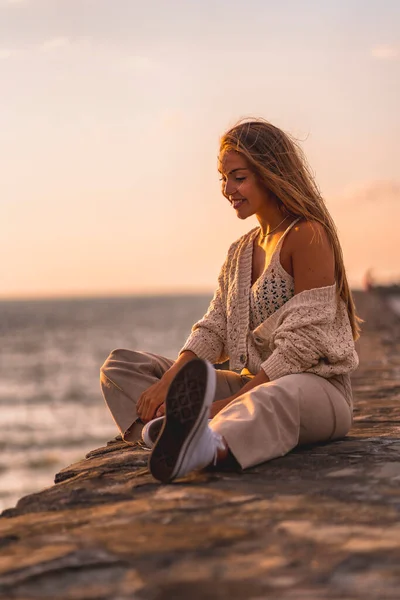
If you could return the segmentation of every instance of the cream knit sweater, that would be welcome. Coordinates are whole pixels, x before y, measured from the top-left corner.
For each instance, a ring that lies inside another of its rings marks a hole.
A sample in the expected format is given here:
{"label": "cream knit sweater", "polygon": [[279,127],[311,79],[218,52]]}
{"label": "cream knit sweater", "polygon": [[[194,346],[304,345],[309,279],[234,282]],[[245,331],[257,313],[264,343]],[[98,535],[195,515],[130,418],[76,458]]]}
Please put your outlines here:
{"label": "cream knit sweater", "polygon": [[252,266],[253,244],[256,228],[244,235],[231,245],[218,279],[218,287],[204,317],[193,326],[192,331],[181,351],[190,350],[200,357],[217,364],[229,359],[231,370],[239,371],[245,367],[254,375],[262,368],[271,381],[285,375],[306,372],[337,380],[346,388],[346,395],[350,401],[351,389],[347,375],[358,367],[358,360],[346,307],[343,301],[337,299],[336,285],[304,291],[296,295],[277,310],[252,332],[249,326],[249,310]]}

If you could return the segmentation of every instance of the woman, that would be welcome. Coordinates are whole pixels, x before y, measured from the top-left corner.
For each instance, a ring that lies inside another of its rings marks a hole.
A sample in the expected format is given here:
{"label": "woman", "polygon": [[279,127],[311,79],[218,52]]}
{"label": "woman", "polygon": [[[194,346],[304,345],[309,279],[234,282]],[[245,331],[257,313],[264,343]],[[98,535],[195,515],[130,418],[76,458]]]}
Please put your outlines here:
{"label": "woman", "polygon": [[[206,315],[196,324],[175,362],[147,353],[115,349],[101,369],[101,384],[106,401],[125,440],[132,441],[139,437],[144,423],[143,438],[153,448],[148,466],[156,479],[165,482],[212,463],[220,465],[233,458],[243,469],[285,454],[299,444],[327,441],[346,436],[352,422],[352,395],[349,374],[359,364],[353,341],[358,337],[358,321],[346,276],[341,249],[335,227],[300,149],[288,135],[268,122],[255,120],[241,123],[229,130],[221,139],[219,161],[223,192],[240,220],[255,216],[260,224],[232,244],[219,276],[218,286]],[[209,363],[221,363],[229,359],[231,371],[215,370]]]}

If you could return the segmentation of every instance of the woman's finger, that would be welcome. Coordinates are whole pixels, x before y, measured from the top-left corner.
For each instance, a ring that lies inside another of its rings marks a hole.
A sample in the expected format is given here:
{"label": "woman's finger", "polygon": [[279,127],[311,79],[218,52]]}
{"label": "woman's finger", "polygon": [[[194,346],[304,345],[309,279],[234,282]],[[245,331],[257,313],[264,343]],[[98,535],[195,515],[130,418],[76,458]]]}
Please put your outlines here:
{"label": "woman's finger", "polygon": [[156,413],[156,417],[159,417],[165,415],[165,403],[164,403],[160,405]]}
{"label": "woman's finger", "polygon": [[154,418],[156,412],[159,406],[160,405],[158,400],[156,399],[150,399],[150,400],[146,405],[143,411],[143,414],[142,418],[147,421],[148,421]]}

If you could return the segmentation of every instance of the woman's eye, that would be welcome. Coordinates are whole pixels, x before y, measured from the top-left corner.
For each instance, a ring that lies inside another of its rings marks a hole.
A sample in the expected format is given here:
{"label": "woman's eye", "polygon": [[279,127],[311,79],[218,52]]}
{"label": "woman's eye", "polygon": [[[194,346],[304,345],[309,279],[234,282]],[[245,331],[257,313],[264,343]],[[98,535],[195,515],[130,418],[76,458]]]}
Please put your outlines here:
{"label": "woman's eye", "polygon": [[[236,176],[235,181],[239,181],[241,182],[245,180],[247,178],[245,177],[237,177]],[[226,182],[227,181],[225,177],[221,177],[220,176],[219,181],[224,182]]]}

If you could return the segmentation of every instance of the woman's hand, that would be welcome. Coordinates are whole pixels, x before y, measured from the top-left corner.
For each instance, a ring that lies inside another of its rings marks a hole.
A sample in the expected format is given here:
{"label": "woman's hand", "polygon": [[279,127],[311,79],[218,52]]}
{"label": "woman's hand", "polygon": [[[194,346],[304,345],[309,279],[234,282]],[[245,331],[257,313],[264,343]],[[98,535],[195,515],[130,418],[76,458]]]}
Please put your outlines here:
{"label": "woman's hand", "polygon": [[165,414],[165,401],[169,387],[174,378],[181,368],[185,364],[194,358],[196,358],[196,354],[186,349],[164,374],[161,379],[143,392],[138,401],[136,408],[138,417],[145,423],[155,418]]}
{"label": "woman's hand", "polygon": [[161,379],[147,389],[141,394],[136,407],[137,413],[141,420],[146,423],[158,416],[164,415],[164,404],[169,386],[169,381]]}

